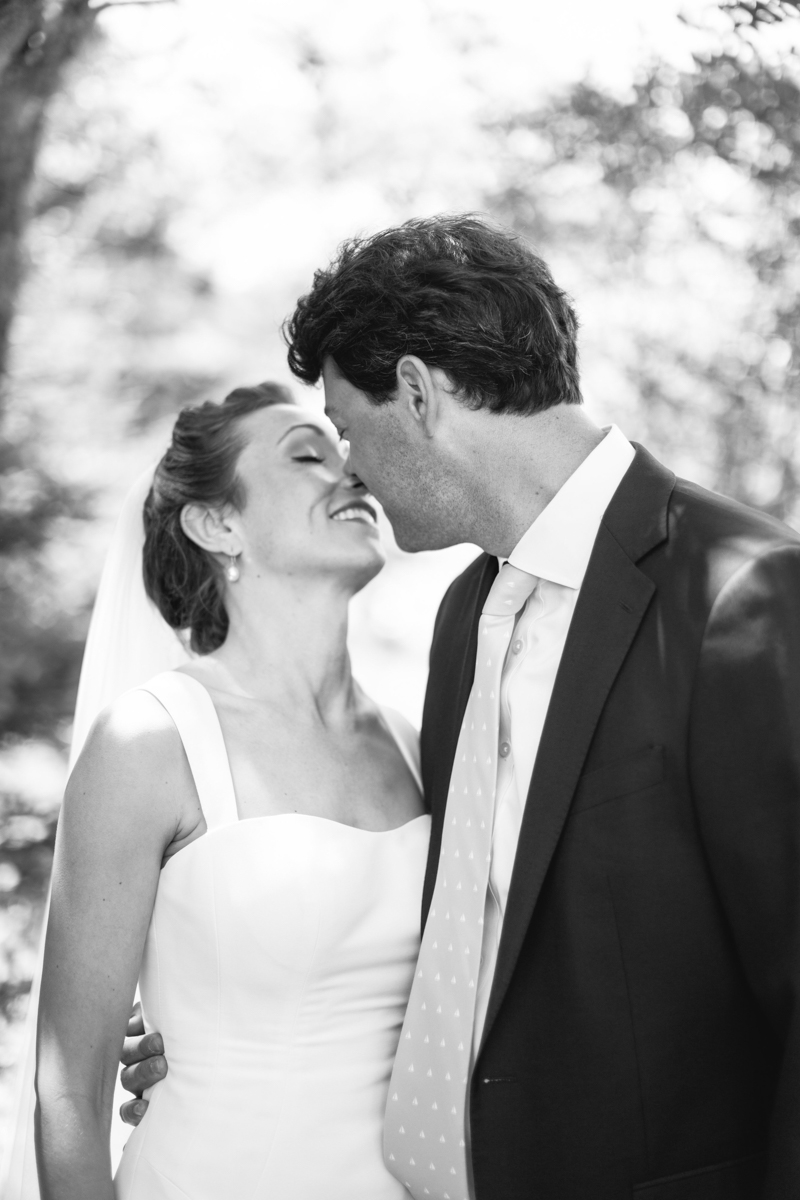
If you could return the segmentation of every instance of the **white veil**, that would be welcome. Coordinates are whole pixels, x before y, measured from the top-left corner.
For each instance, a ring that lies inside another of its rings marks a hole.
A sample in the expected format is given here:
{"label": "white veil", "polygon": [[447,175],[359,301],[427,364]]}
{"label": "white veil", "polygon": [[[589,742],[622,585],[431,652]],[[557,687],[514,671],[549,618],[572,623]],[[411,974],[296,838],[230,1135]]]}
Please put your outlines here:
{"label": "white veil", "polygon": [[[173,669],[189,659],[189,653],[174,631],[167,625],[145,593],[142,576],[142,551],[144,538],[142,508],[153,478],[153,465],[140,476],[127,495],[112,538],[93,611],[80,676],[69,765],[71,769],[99,712],[124,692],[163,671]],[[17,1076],[16,1099],[0,1182],[2,1200],[40,1200],[36,1169],[33,1132],[35,1052],[35,1035],[44,941],[42,934],[37,965],[32,985],[23,1044]],[[118,1157],[127,1131],[116,1116],[112,1133],[112,1158]],[[118,1094],[116,1108],[123,1099]]]}

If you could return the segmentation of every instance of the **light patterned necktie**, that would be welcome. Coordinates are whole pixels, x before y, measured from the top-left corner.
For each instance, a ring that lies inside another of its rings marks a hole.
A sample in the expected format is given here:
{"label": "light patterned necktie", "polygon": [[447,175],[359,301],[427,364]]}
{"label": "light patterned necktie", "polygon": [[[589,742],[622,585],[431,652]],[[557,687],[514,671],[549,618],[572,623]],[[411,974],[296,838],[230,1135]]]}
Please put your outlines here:
{"label": "light patterned necktie", "polygon": [[491,860],[492,826],[497,778],[500,679],[516,616],[535,588],[537,578],[508,564],[503,565],[488,595],[479,624],[475,673],[455,756],[445,814],[437,877],[389,1089],[384,1130],[384,1153],[387,1167],[417,1200],[427,1196],[440,1200],[469,1200],[469,1179],[465,1138],[468,1085],[486,897]]}

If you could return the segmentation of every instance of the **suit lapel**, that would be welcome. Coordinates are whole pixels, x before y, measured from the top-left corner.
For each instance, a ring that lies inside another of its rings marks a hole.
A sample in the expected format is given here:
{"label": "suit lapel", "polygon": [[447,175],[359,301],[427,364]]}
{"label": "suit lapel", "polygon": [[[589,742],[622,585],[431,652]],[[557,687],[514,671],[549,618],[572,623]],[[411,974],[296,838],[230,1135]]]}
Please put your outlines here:
{"label": "suit lapel", "polygon": [[485,1029],[489,1029],[505,996],[544,878],[561,833],[590,742],[612,684],[626,656],[654,590],[654,584],[635,567],[602,527],[593,554],[594,569],[587,572],[561,661],[542,734],[524,814],[509,893]]}
{"label": "suit lapel", "polygon": [[530,786],[519,839],[484,1032],[485,1039],[505,997],[549,864],[556,849],[597,723],[615,679],[630,648],[656,587],[634,562],[666,536],[666,511],[675,478],[639,447],[636,458],[613,500],[598,534],[570,628],[550,702]]}
{"label": "suit lapel", "polygon": [[[450,773],[455,756],[460,731],[474,676],[479,623],[483,605],[498,571],[498,563],[496,557],[486,555],[481,568],[468,592],[463,599],[458,625],[453,628],[450,640],[451,651],[455,658],[452,668],[455,684],[453,692],[453,704],[435,749],[436,757],[448,768],[441,774],[441,786],[437,789],[438,795],[428,796],[432,809],[431,840],[423,889],[422,922],[424,926],[435,885]],[[431,719],[426,712],[423,718],[424,723]],[[423,762],[423,779],[427,774]]]}

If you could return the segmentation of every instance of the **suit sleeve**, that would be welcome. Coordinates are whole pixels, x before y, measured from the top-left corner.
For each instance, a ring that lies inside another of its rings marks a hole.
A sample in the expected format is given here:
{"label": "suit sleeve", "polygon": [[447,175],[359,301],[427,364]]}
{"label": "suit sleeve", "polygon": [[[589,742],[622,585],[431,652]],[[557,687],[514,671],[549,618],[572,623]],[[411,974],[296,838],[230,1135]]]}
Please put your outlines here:
{"label": "suit sleeve", "polygon": [[740,568],[722,589],[713,606],[703,639],[690,718],[690,766],[692,790],[703,843],[747,980],[779,1044],[782,1064],[771,1130],[769,1172],[763,1200],[800,1194],[800,545],[790,544],[772,550]]}

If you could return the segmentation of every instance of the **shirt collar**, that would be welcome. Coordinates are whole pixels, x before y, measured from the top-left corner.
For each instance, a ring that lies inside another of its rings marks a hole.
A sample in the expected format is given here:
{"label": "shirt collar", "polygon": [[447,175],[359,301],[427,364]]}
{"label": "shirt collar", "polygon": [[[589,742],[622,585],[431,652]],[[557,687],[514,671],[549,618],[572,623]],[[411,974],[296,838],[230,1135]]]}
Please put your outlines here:
{"label": "shirt collar", "polygon": [[635,455],[632,445],[616,426],[612,425],[607,430],[604,438],[571,475],[518,542],[508,560],[514,566],[538,577],[575,589],[581,586],[604,513]]}

